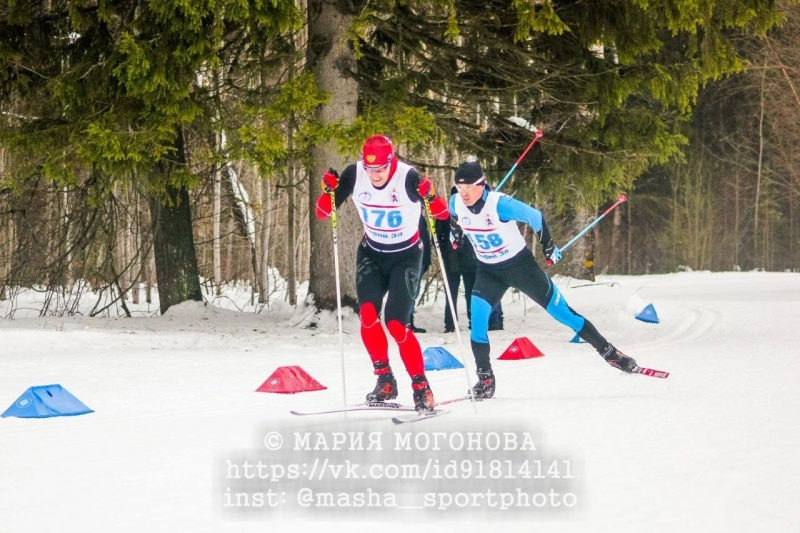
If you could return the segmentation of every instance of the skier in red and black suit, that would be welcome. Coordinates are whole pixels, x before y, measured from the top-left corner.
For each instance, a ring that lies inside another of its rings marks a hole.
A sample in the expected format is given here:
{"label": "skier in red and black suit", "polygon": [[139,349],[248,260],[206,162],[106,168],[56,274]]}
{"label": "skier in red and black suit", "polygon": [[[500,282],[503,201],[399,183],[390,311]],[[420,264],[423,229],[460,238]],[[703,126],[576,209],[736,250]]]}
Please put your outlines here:
{"label": "skier in red and black suit", "polygon": [[372,361],[377,380],[376,388],[365,397],[369,401],[386,401],[397,397],[397,384],[388,361],[388,340],[379,319],[385,295],[384,321],[390,334],[398,344],[401,357],[412,382],[413,396],[416,410],[422,411],[434,409],[434,398],[424,372],[424,365],[420,344],[409,326],[420,277],[423,247],[418,228],[424,199],[428,199],[434,218],[449,219],[448,204],[436,194],[431,181],[409,165],[396,158],[391,141],[383,135],[374,135],[364,142],[361,160],[346,167],[340,176],[332,169],[322,177],[323,192],[316,202],[316,215],[320,220],[332,215],[330,191],[334,191],[336,206],[340,206],[348,197],[352,198],[364,226],[365,234],[358,248],[356,288],[360,314],[362,339]]}

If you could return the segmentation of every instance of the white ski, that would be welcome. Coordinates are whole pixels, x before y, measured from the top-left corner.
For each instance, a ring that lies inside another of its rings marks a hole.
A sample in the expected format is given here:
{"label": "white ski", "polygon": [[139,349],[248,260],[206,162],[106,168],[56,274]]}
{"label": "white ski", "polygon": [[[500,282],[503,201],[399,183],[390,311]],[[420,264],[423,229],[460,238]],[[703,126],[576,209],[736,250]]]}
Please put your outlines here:
{"label": "white ski", "polygon": [[303,416],[317,415],[357,411],[387,411],[410,412],[415,412],[415,407],[391,402],[366,402],[358,404],[326,410],[308,412],[290,411],[292,415]]}
{"label": "white ski", "polygon": [[410,415],[400,416],[391,418],[394,424],[400,424],[411,423],[429,419],[450,413],[449,410],[438,410],[420,412]]}

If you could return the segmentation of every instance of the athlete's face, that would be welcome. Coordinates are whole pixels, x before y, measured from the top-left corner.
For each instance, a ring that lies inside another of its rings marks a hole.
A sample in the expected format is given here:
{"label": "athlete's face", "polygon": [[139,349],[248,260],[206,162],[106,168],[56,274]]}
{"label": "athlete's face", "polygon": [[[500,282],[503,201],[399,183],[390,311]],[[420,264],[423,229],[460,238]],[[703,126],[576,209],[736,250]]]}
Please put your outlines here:
{"label": "athlete's face", "polygon": [[460,197],[466,206],[472,206],[482,197],[484,190],[484,183],[482,180],[481,182],[472,184],[457,184],[456,187]]}
{"label": "athlete's face", "polygon": [[374,187],[381,187],[389,180],[390,174],[391,160],[386,165],[376,166],[370,166],[364,165],[364,169]]}

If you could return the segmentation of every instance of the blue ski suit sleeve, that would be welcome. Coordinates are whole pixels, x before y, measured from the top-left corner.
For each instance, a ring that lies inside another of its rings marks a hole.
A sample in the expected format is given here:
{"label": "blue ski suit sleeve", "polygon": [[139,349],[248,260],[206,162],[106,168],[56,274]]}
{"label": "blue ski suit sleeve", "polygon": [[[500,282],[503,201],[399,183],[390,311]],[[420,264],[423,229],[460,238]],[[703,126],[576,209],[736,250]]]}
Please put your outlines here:
{"label": "blue ski suit sleeve", "polygon": [[543,226],[543,217],[540,211],[520,201],[508,196],[503,196],[499,199],[497,209],[500,220],[506,222],[512,220],[527,223],[536,233],[541,233]]}

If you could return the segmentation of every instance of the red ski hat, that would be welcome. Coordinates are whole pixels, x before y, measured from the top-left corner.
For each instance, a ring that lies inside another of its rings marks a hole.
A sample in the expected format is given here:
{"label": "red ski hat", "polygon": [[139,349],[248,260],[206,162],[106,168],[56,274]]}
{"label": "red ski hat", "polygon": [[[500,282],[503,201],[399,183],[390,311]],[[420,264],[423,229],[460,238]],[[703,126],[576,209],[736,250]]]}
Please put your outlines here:
{"label": "red ski hat", "polygon": [[365,142],[362,149],[362,158],[364,166],[382,166],[386,165],[392,161],[394,153],[392,144],[390,139],[383,135],[375,135],[368,138]]}

